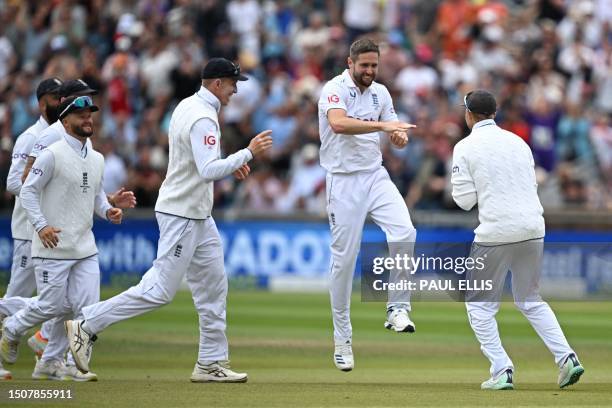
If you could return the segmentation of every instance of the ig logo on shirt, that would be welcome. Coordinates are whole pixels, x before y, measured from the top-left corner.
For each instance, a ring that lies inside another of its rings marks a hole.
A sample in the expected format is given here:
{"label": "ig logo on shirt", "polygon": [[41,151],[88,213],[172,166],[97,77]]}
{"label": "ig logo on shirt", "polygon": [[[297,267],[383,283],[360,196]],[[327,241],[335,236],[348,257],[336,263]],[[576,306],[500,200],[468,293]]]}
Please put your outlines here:
{"label": "ig logo on shirt", "polygon": [[215,147],[216,141],[216,139],[214,135],[208,135],[203,137],[203,141],[205,146],[208,146],[209,149],[212,149],[214,145]]}
{"label": "ig logo on shirt", "polygon": [[338,103],[340,100],[339,96],[335,94],[331,94],[333,95],[328,96],[328,102],[331,103]]}

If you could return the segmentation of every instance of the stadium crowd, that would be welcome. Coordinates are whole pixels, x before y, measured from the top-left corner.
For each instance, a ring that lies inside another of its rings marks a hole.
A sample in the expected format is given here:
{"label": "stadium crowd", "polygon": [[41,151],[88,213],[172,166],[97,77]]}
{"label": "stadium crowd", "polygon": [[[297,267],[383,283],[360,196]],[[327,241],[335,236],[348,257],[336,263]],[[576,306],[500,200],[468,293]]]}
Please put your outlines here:
{"label": "stadium crowd", "polygon": [[365,34],[379,42],[381,51],[378,81],[389,87],[400,119],[417,124],[406,149],[396,150],[381,136],[385,165],[410,208],[435,209],[455,208],[450,195],[450,161],[454,143],[469,133],[463,119],[463,94],[477,87],[495,92],[499,106],[497,122],[520,136],[533,148],[542,202],[546,208],[612,209],[612,0],[343,0],[107,0],[0,0],[0,209],[12,207],[12,197],[4,189],[14,139],[38,118],[35,88],[41,78],[56,76],[65,79],[82,78],[100,93],[95,97],[102,110],[97,116],[95,145],[106,156],[105,191],[113,192],[123,185],[135,192],[140,206],[153,206],[166,169],[169,118],[178,101],[198,89],[202,64],[210,57],[224,57],[237,61],[251,80],[239,83],[239,92],[222,112],[223,151],[227,154],[246,146],[250,137],[264,129],[272,129],[275,144],[270,155],[244,183],[229,178],[218,183],[215,190],[216,208],[288,213],[300,210],[324,215],[325,175],[318,163],[318,98],[321,85],[345,69],[349,43]]}

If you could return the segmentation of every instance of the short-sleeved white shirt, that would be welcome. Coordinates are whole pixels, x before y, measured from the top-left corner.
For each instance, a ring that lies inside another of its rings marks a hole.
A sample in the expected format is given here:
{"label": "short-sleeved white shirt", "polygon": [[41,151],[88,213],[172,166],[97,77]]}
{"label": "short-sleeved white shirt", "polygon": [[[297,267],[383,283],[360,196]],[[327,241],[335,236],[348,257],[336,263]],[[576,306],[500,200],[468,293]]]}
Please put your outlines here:
{"label": "short-sleeved white shirt", "polygon": [[379,132],[356,135],[335,134],[329,123],[327,114],[330,109],[343,109],[349,117],[365,121],[398,121],[390,94],[384,85],[374,82],[362,93],[351,78],[349,71],[345,70],[341,75],[337,76],[324,85],[318,104],[319,112],[319,130],[321,142],[320,157],[321,166],[331,173],[348,173],[374,170],[382,165],[382,156],[380,148],[380,136]]}

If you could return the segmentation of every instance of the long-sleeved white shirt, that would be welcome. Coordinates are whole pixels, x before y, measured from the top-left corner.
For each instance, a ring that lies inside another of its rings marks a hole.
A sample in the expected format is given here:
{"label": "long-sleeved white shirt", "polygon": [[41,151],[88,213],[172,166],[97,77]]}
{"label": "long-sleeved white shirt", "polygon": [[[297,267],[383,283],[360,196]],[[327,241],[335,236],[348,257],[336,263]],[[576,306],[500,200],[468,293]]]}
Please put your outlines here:
{"label": "long-sleeved white shirt", "polygon": [[192,128],[190,132],[191,143],[195,161],[199,174],[206,182],[210,182],[221,179],[231,174],[244,164],[251,160],[253,156],[248,148],[243,149],[231,155],[224,159],[220,159],[220,133],[216,125],[211,119],[204,118],[197,121]]}
{"label": "long-sleeved white shirt", "polygon": [[19,136],[16,141],[13,150],[11,164],[7,178],[7,190],[16,196],[19,196],[22,185],[22,177],[26,164],[28,156],[34,145],[37,138],[43,130],[45,130],[49,125],[41,115],[38,121]]}
{"label": "long-sleeved white shirt", "polygon": [[[38,232],[49,224],[48,223],[40,208],[40,200],[41,192],[51,179],[53,175],[55,167],[55,162],[53,154],[48,151],[42,151],[40,155],[37,159],[22,187],[20,196],[22,205],[28,215],[28,219],[34,227],[35,231]],[[108,201],[101,182],[96,188],[97,188],[94,206],[95,213],[103,219],[107,219],[106,214],[112,207]],[[86,157],[88,152],[87,143],[83,144],[77,139],[65,132],[64,136],[69,145],[82,157]]]}
{"label": "long-sleeved white shirt", "polygon": [[488,119],[475,124],[470,135],[458,143],[454,148],[451,180],[453,200],[464,210],[469,210],[478,203],[480,225],[475,230],[476,236],[475,241],[493,244],[516,242],[544,237],[545,233],[543,210],[538,197],[533,158],[530,148],[520,137],[497,126],[494,120]]}
{"label": "long-sleeved white shirt", "polygon": [[175,109],[170,120],[169,135],[169,161],[166,177],[160,189],[155,211],[192,219],[204,219],[211,214],[213,202],[213,181],[225,177],[253,158],[249,149],[243,149],[221,160],[220,140],[221,135],[218,123],[218,113],[221,107],[219,99],[203,86],[197,93],[181,101]]}

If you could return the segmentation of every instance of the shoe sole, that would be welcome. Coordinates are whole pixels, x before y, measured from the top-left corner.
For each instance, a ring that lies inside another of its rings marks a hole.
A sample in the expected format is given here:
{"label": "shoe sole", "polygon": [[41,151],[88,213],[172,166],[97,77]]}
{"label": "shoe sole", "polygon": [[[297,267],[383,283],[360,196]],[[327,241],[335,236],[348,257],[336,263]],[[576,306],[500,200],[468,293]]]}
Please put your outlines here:
{"label": "shoe sole", "polygon": [[0,381],[7,380],[12,380],[13,378],[11,374],[5,374],[4,376],[0,377]]}
{"label": "shoe sole", "polygon": [[63,381],[63,378],[61,377],[52,376],[48,375],[34,375],[33,373],[32,378],[33,379],[39,381]]}
{"label": "shoe sole", "polygon": [[498,388],[481,388],[482,390],[489,391],[509,390],[514,390],[514,388],[513,384],[506,384]]}
{"label": "shoe sole", "polygon": [[77,355],[76,351],[73,349],[73,345],[71,340],[74,335],[72,328],[72,324],[65,320],[64,324],[68,339],[69,343],[69,348],[74,360],[76,366],[78,370],[84,374],[88,373],[89,371],[88,367],[82,365],[82,363]]}
{"label": "shoe sole", "polygon": [[565,384],[561,385],[560,384],[560,388],[564,388],[568,386],[572,385],[578,382],[580,378],[584,373],[585,370],[581,367],[574,367],[571,372],[569,378]]}
{"label": "shoe sole", "polygon": [[245,383],[248,381],[248,377],[243,378],[245,379],[229,380],[221,380],[223,381],[217,380],[203,380],[195,379],[191,378],[190,381],[194,383]]}
{"label": "shoe sole", "polygon": [[66,376],[62,378],[62,381],[66,381],[83,382],[97,382],[99,378],[95,377],[90,379],[76,379],[72,377],[68,376]]}
{"label": "shoe sole", "polygon": [[397,333],[407,333],[405,332],[414,333],[415,331],[415,326],[413,325],[407,325],[404,329],[400,330],[396,330],[395,326],[394,326],[390,323],[387,321],[384,326],[385,326],[386,329],[394,331]]}

